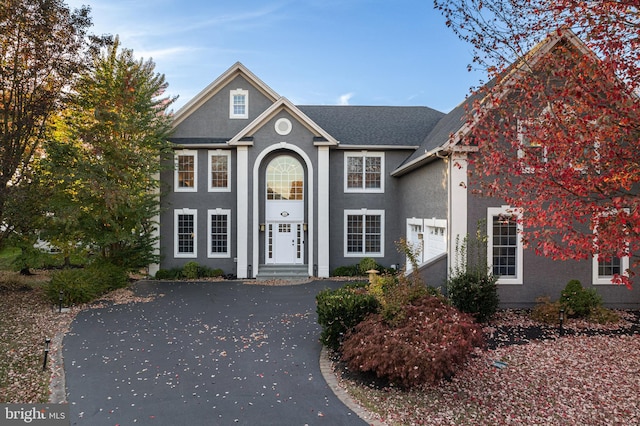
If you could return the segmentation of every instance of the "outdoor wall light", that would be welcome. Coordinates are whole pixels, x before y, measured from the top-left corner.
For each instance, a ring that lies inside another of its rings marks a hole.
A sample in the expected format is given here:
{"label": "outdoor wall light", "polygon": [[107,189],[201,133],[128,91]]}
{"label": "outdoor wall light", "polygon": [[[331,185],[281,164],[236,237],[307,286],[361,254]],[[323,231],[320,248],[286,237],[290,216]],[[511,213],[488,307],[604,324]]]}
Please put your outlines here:
{"label": "outdoor wall light", "polygon": [[262,222],[259,226],[259,228],[260,232],[264,232],[265,230],[265,224],[263,223]]}
{"label": "outdoor wall light", "polygon": [[307,223],[303,223],[303,231],[304,231],[306,232],[308,228],[307,225]]}

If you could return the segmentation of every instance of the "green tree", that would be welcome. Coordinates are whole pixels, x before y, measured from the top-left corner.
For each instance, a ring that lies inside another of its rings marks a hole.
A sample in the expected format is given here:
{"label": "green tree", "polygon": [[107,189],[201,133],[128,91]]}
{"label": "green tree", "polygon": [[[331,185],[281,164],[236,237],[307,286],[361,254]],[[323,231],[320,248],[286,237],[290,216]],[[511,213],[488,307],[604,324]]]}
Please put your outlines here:
{"label": "green tree", "polygon": [[47,238],[68,252],[75,247],[88,248],[107,261],[126,268],[140,267],[156,260],[153,253],[154,237],[154,218],[158,212],[157,194],[159,186],[160,157],[170,151],[168,139],[171,124],[167,109],[175,99],[163,96],[167,86],[164,75],[156,73],[154,61],[135,58],[131,50],[121,48],[117,37],[112,45],[95,54],[90,70],[82,74],[74,89],[72,101],[59,119],[55,139],[47,147],[48,171],[56,189],[51,201],[52,214]]}
{"label": "green tree", "polygon": [[27,215],[41,211],[31,189],[34,187],[33,162],[46,138],[49,120],[60,108],[66,90],[86,63],[88,42],[87,30],[91,25],[88,7],[71,12],[62,0],[4,0],[0,5],[0,109],[0,220],[3,225],[0,235],[0,245],[6,242],[7,237],[22,232],[27,228],[32,232],[38,220],[31,220]]}

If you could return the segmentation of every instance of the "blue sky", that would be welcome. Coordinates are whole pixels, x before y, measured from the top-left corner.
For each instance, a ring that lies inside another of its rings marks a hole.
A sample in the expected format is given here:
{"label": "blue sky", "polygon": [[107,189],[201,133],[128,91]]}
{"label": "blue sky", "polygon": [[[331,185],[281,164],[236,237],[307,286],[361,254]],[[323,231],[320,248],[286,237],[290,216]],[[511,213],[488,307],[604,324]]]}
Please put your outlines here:
{"label": "blue sky", "polygon": [[484,73],[466,71],[472,59],[471,47],[458,40],[430,0],[66,0],[71,8],[85,4],[91,7],[95,33],[119,35],[123,47],[132,49],[137,56],[154,59],[157,72],[165,74],[171,95],[180,95],[173,109],[178,109],[237,61],[241,62],[279,94],[299,105],[423,105],[447,112],[464,100],[471,87],[477,86]]}

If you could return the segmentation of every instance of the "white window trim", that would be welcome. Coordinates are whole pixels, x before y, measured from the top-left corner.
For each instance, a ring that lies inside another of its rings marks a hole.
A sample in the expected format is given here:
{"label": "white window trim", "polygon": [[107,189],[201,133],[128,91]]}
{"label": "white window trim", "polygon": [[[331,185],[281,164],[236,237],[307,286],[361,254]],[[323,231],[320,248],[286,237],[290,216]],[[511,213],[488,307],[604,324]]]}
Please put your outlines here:
{"label": "white window trim", "polygon": [[[521,216],[521,212],[508,206],[503,206],[501,207],[489,207],[487,210],[487,259],[489,271],[493,271],[492,255],[493,251],[493,217],[501,215],[515,215],[519,217]],[[516,277],[497,277],[497,284],[512,285],[523,285],[523,245],[522,238],[518,238],[517,240],[516,257]],[[516,227],[519,234],[522,232],[522,225],[519,220]]]}
{"label": "white window trim", "polygon": [[[231,160],[231,152],[228,150],[210,150],[208,153],[208,192],[231,192],[231,175],[232,177],[231,168],[232,167]],[[212,156],[227,156],[227,187],[212,187]]]}
{"label": "white window trim", "polygon": [[[364,208],[360,209],[344,210],[344,216],[343,221],[344,225],[343,234],[343,247],[344,257],[384,257],[385,239],[385,210],[369,210]],[[381,225],[380,236],[380,245],[381,251],[378,253],[369,252],[353,253],[348,252],[348,215],[358,215],[362,216],[369,215],[373,216],[377,215],[380,216]]]}
{"label": "white window trim", "polygon": [[[344,193],[384,193],[385,181],[385,156],[383,152],[374,152],[361,151],[357,152],[344,152]],[[348,188],[348,157],[358,157],[362,158],[371,157],[379,157],[381,160],[381,177],[380,188],[366,188],[366,183],[363,178],[363,188]]]}
{"label": "white window trim", "polygon": [[[174,153],[174,192],[197,192],[198,184],[198,156],[196,150],[176,150]],[[179,187],[179,181],[178,158],[180,156],[188,156],[190,155],[194,157],[194,187]]]}
{"label": "white window trim", "polygon": [[[249,91],[242,89],[236,89],[230,91],[230,95],[229,116],[230,119],[248,119],[249,99]],[[234,95],[243,95],[245,100],[245,110],[244,114],[234,114]]]}
{"label": "white window trim", "polygon": [[[174,258],[197,258],[197,246],[198,240],[197,231],[198,227],[197,220],[197,210],[186,208],[181,209],[174,209]],[[194,243],[194,253],[179,253],[178,248],[179,250],[178,227],[178,219],[179,215],[186,215],[189,214],[193,215],[194,221],[194,237],[193,235]]]}
{"label": "white window trim", "polygon": [[[613,280],[614,276],[599,276],[599,264],[598,257],[596,254],[592,259],[592,277],[593,285],[614,285]],[[629,262],[629,256],[625,256],[620,258],[621,262],[621,276],[628,276]]]}
{"label": "white window trim", "polygon": [[517,154],[517,158],[525,163],[522,167],[523,173],[530,174],[536,172],[535,167],[529,166],[526,163],[526,159],[527,149],[530,153],[534,149],[538,149],[542,151],[542,163],[548,163],[547,152],[547,146],[532,146],[526,142],[525,128],[530,125],[533,121],[532,119],[517,119],[517,135],[519,147]]}
{"label": "white window trim", "polygon": [[[593,285],[614,285],[613,280],[614,276],[599,276],[599,262],[597,254],[592,257],[592,281]],[[621,276],[628,276],[629,272],[629,256],[620,257],[621,265]],[[594,239],[594,244],[597,248],[597,222],[594,228],[594,234],[596,235]],[[628,212],[628,208],[624,210]],[[605,215],[608,213],[604,213]]]}
{"label": "white window trim", "polygon": [[[208,258],[230,258],[231,254],[231,209],[224,209],[218,208],[216,209],[209,209],[207,216],[207,248]],[[227,215],[227,252],[223,253],[212,253],[211,226],[211,215]]]}

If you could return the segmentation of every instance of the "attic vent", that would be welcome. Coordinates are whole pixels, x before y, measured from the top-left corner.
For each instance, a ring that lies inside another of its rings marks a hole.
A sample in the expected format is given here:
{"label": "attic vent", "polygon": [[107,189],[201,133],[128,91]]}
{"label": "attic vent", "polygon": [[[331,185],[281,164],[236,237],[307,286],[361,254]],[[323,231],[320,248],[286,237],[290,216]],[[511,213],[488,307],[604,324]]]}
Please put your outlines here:
{"label": "attic vent", "polygon": [[287,135],[291,132],[292,128],[292,124],[289,119],[285,118],[279,118],[275,123],[275,131],[280,135]]}

